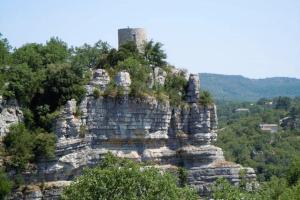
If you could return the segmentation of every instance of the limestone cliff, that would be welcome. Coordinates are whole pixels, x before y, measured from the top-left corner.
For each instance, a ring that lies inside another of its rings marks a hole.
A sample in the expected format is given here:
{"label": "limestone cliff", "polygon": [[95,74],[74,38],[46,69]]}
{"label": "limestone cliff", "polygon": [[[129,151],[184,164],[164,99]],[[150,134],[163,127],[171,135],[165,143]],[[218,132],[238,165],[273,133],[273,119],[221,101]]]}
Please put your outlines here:
{"label": "limestone cliff", "polygon": [[[36,186],[33,193],[30,188],[18,193],[18,198],[33,199],[43,199],[57,198],[62,186],[64,186],[76,176],[81,174],[83,168],[87,166],[95,166],[107,152],[111,152],[120,157],[124,157],[141,161],[150,161],[159,165],[165,169],[173,169],[180,165],[188,170],[188,182],[198,189],[200,195],[207,195],[211,184],[219,177],[224,177],[234,183],[238,183],[240,179],[239,173],[242,168],[246,171],[246,177],[251,180],[255,180],[255,174],[253,168],[244,168],[240,165],[225,161],[221,148],[215,146],[211,143],[216,140],[217,120],[216,105],[203,106],[198,104],[200,89],[198,75],[190,75],[186,101],[185,105],[178,107],[171,107],[168,101],[159,101],[153,97],[134,98],[127,95],[114,98],[101,96],[97,98],[92,94],[95,88],[104,91],[111,78],[105,70],[101,69],[94,72],[93,79],[87,87],[87,95],[81,103],[72,100],[68,101],[55,125],[55,132],[57,136],[56,156],[54,160],[38,162],[36,172],[25,175],[27,183]],[[128,89],[131,83],[129,74],[123,71],[116,75],[116,83]],[[37,186],[42,182],[50,185],[55,189],[38,187]],[[154,75],[159,78],[159,83],[163,84],[161,76]]]}
{"label": "limestone cliff", "polygon": [[4,136],[8,133],[9,129],[10,126],[19,122],[23,120],[23,116],[22,112],[17,103],[15,100],[4,100],[1,95],[0,98],[0,136]]}

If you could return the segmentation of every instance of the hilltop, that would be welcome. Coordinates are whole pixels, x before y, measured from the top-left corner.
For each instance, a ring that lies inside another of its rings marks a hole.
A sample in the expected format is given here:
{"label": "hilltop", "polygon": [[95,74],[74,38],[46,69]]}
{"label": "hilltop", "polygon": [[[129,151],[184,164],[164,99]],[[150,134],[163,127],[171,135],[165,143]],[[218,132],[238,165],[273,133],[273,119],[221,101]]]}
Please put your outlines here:
{"label": "hilltop", "polygon": [[215,99],[220,100],[243,101],[256,101],[261,98],[272,98],[278,96],[286,96],[291,97],[300,96],[300,79],[283,77],[277,77],[261,79],[252,79],[248,78],[238,75],[224,75],[220,74],[200,73],[201,88],[208,90],[212,93]]}

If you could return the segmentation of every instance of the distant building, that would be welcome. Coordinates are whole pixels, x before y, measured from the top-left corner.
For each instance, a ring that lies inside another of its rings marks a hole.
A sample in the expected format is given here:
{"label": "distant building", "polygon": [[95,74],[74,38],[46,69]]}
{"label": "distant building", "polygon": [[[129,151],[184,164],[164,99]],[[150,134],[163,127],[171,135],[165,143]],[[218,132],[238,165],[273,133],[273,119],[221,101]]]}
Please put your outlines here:
{"label": "distant building", "polygon": [[239,108],[235,109],[236,114],[237,113],[244,112],[250,112],[248,108]]}
{"label": "distant building", "polygon": [[278,130],[278,125],[276,124],[260,124],[259,126],[262,131],[267,131],[273,133],[277,132]]}
{"label": "distant building", "polygon": [[273,101],[266,101],[264,104],[266,108],[272,108],[273,106]]}

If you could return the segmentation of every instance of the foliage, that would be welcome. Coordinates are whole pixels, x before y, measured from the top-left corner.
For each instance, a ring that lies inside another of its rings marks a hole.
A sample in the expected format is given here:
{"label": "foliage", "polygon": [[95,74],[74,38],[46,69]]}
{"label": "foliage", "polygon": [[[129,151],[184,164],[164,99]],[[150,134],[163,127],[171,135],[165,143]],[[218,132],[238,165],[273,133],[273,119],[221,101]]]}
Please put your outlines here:
{"label": "foliage", "polygon": [[213,199],[219,200],[223,199],[234,200],[247,199],[251,199],[249,198],[250,194],[247,191],[242,188],[231,185],[227,180],[223,178],[219,178],[214,184],[212,188],[212,191]]}
{"label": "foliage", "polygon": [[289,188],[282,193],[279,197],[279,200],[300,200],[300,183],[299,181],[297,185],[290,188]]}
{"label": "foliage", "polygon": [[96,88],[96,89],[93,90],[93,94],[95,98],[99,98],[101,95],[101,91],[100,90]]}
{"label": "foliage", "polygon": [[185,97],[186,93],[187,83],[188,83],[185,77],[185,73],[183,70],[181,73],[177,74],[172,74],[169,72],[166,78],[165,84],[164,87],[164,91],[169,97],[171,106],[172,105],[176,105],[180,104]]}
{"label": "foliage", "polygon": [[227,199],[238,200],[242,199],[247,200],[289,200],[293,199],[294,200],[300,199],[300,183],[292,187],[288,187],[285,179],[280,179],[275,177],[271,177],[273,178],[268,182],[263,182],[259,188],[255,190],[248,190],[244,187],[236,186],[231,185],[228,181],[222,178],[217,180],[213,186],[213,199]]}
{"label": "foliage", "polygon": [[26,44],[19,48],[14,51],[12,55],[14,65],[15,64],[24,64],[30,67],[31,69],[36,70],[37,70],[44,65],[43,64],[44,61],[42,53],[43,45],[34,43],[29,43],[31,44]]}
{"label": "foliage", "polygon": [[45,45],[34,43],[32,43],[26,44],[19,48],[14,51],[12,55],[14,65],[15,64],[25,64],[27,65],[34,70],[39,70],[40,68],[44,68],[47,64],[56,63],[61,63],[65,61],[70,55],[70,53],[66,43],[56,37],[52,37]]}
{"label": "foliage", "polygon": [[50,133],[45,132],[44,130],[40,129],[41,130],[36,130],[36,132],[33,136],[33,149],[32,149],[35,159],[48,158],[52,158],[54,157],[55,147],[55,135]]}
{"label": "foliage", "polygon": [[[271,176],[283,177],[287,177],[289,173],[292,173],[291,177],[296,178],[293,183],[297,182],[297,168],[295,167],[288,172],[287,166],[297,166],[297,164],[292,165],[293,161],[300,155],[299,140],[299,130],[297,129],[280,130],[276,133],[270,133],[261,131],[259,128],[259,123],[273,123],[278,124],[278,120],[290,114],[284,109],[275,109],[267,107],[263,104],[246,103],[227,104],[218,106],[219,110],[219,120],[223,128],[219,133],[217,145],[224,149],[226,158],[244,165],[253,167],[255,169],[260,181],[270,180]],[[250,112],[244,115],[233,111],[239,107],[249,108]],[[295,106],[299,103],[294,100],[290,103]]]}
{"label": "foliage", "polygon": [[281,109],[288,110],[290,108],[291,102],[291,98],[287,97],[283,97],[281,96],[277,98],[274,98],[274,101],[273,99],[275,106],[276,109]]}
{"label": "foliage", "polygon": [[67,100],[74,99],[80,101],[85,94],[85,90],[83,86],[84,84],[84,80],[76,74],[72,67],[68,64],[52,64],[47,67],[46,73],[46,77],[43,83],[43,92],[36,96],[36,100],[38,105],[43,105],[45,104],[49,106],[51,112],[55,111],[60,105],[64,105]]}
{"label": "foliage", "polygon": [[100,41],[97,42],[92,46],[88,44],[85,44],[79,47],[76,47],[72,49],[73,54],[72,61],[72,66],[79,68],[82,70],[86,70],[90,68],[103,67],[104,67],[105,61],[107,58],[110,48],[110,47],[107,43],[100,40]]}
{"label": "foliage", "polygon": [[26,128],[24,124],[17,124],[19,125],[14,125],[10,127],[10,134],[6,135],[3,142],[5,145],[7,154],[10,156],[9,165],[13,167],[18,170],[22,170],[26,168],[28,163],[40,158],[49,158],[54,156],[55,140],[55,136],[42,130],[38,130],[34,133],[32,133]]}
{"label": "foliage", "polygon": [[0,200],[5,199],[5,198],[11,191],[13,185],[12,183],[6,175],[4,171],[1,168],[0,170]]}
{"label": "foliage", "polygon": [[287,178],[289,185],[296,185],[299,180],[300,182],[300,157],[296,157],[292,162],[288,170],[287,174]]}
{"label": "foliage", "polygon": [[149,91],[149,87],[148,89],[147,83],[150,77],[149,76],[150,72],[150,68],[146,68],[148,67],[142,65],[138,60],[132,57],[130,57],[128,58],[122,62],[119,62],[117,69],[118,71],[125,70],[128,72],[129,72],[132,84],[131,83],[131,88],[130,95],[135,96],[143,96],[144,93],[148,93]]}
{"label": "foliage", "polygon": [[179,185],[182,187],[187,185],[188,181],[188,173],[186,169],[182,167],[179,167],[178,169],[178,173]]}
{"label": "foliage", "polygon": [[43,64],[45,65],[55,63],[61,63],[66,61],[70,56],[70,52],[66,43],[57,37],[52,37],[48,42],[47,40],[45,47],[44,45],[42,53],[43,57]]}
{"label": "foliage", "polygon": [[6,38],[2,38],[2,34],[0,32],[0,66],[6,65],[10,63],[11,56],[10,53],[11,46],[9,44],[7,39]]}
{"label": "foliage", "polygon": [[199,102],[201,105],[206,105],[204,106],[211,105],[213,103],[213,99],[209,91],[201,91],[200,95]]}
{"label": "foliage", "polygon": [[9,83],[6,89],[5,90],[3,95],[8,98],[16,98],[21,105],[24,106],[29,106],[30,103],[34,96],[40,89],[41,82],[43,78],[43,73],[37,72],[33,72],[31,68],[26,65],[18,65],[16,66],[10,67],[9,69],[1,68],[1,72],[6,75],[5,80]]}
{"label": "foliage", "polygon": [[166,63],[165,58],[166,60],[166,55],[162,49],[162,44],[160,43],[156,43],[152,40],[150,41],[145,43],[143,51],[143,55],[145,60],[151,65],[156,66],[164,66]]}
{"label": "foliage", "polygon": [[86,169],[83,175],[79,177],[68,187],[64,191],[61,199],[71,199],[73,200],[80,199],[131,199],[129,200],[138,199],[199,199],[195,191],[187,187],[181,188],[176,185],[176,180],[170,173],[160,173],[159,170],[152,167],[145,167],[130,160],[117,158],[110,154],[109,153],[98,167],[91,169]]}

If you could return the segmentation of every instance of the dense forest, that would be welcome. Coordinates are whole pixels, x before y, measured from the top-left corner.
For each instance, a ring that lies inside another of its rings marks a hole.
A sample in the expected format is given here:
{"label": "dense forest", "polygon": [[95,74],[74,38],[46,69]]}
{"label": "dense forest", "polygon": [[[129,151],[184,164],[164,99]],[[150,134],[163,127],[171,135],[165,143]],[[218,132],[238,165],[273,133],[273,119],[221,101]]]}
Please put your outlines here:
{"label": "dense forest", "polygon": [[[299,199],[300,193],[300,183],[299,185],[300,176],[300,98],[277,97],[272,99],[263,98],[255,103],[249,102],[226,102],[222,101],[218,102],[218,112],[220,127],[218,134],[218,140],[216,145],[223,148],[225,154],[225,158],[237,163],[254,168],[257,174],[257,178],[261,185],[261,189],[257,192],[246,192],[242,189],[231,188],[227,185],[233,192],[231,193],[227,191],[227,194],[236,195],[233,199],[238,199],[245,194],[248,199]],[[264,131],[260,129],[259,124],[277,124],[279,128],[277,132]],[[226,194],[221,192],[222,197],[230,198]]]}
{"label": "dense forest", "polygon": [[233,101],[256,101],[262,98],[273,98],[279,96],[284,96],[293,97],[300,96],[300,79],[284,77],[278,77],[259,79],[252,79],[248,78],[238,75],[225,75],[219,74],[201,73],[199,74],[201,81],[201,88],[208,90],[213,94],[214,98],[218,100]]}

